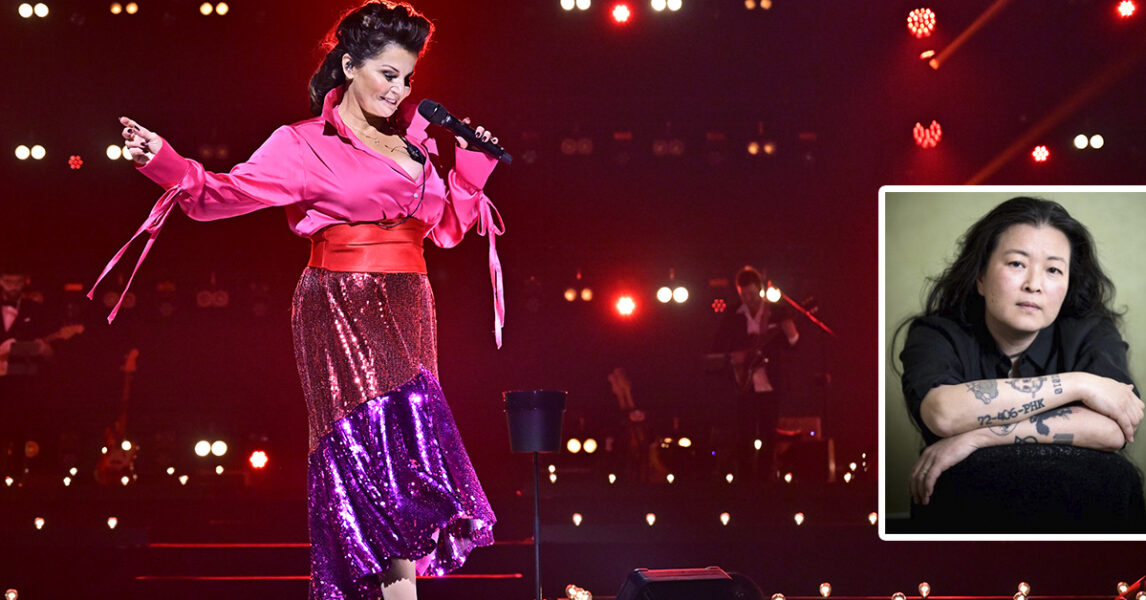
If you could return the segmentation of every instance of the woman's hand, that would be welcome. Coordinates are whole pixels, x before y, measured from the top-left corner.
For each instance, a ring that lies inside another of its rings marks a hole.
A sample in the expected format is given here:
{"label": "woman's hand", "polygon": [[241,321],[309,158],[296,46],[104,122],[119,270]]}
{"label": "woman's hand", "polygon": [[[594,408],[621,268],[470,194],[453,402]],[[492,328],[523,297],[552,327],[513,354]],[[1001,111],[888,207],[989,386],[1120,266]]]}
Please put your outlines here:
{"label": "woman's hand", "polygon": [[1143,418],[1143,402],[1134,394],[1132,385],[1123,383],[1110,378],[1088,374],[1083,390],[1083,403],[1093,410],[1115,421],[1121,429],[1126,440],[1133,443],[1133,433]]}
{"label": "woman's hand", "polygon": [[[492,143],[496,145],[498,142],[498,137],[493,137],[491,132],[485,129],[481,126],[479,126],[474,130],[478,138]],[[459,136],[455,136],[458,146],[463,149],[467,149],[468,143],[466,140]],[[468,125],[471,120],[467,117],[462,120],[462,122]]]}
{"label": "woman's hand", "polygon": [[162,146],[162,138],[156,134],[144,128],[128,117],[120,117],[120,122],[124,127],[122,134],[129,154],[134,162],[141,166],[147,164],[154,155],[159,152]]}
{"label": "woman's hand", "polygon": [[966,458],[981,446],[978,442],[982,430],[974,430],[943,439],[925,448],[912,469],[909,479],[909,490],[914,503],[927,505],[938,477],[944,472]]}

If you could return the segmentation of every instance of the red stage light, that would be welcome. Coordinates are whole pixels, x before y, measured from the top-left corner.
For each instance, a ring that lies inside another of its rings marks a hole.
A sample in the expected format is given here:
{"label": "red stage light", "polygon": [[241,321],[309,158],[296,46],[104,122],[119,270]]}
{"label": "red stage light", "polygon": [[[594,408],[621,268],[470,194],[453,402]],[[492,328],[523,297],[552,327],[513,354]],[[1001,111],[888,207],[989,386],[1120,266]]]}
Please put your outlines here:
{"label": "red stage light", "polygon": [[907,26],[912,35],[917,38],[922,38],[930,36],[934,31],[936,23],[936,15],[931,9],[925,8],[912,10],[907,17]]}
{"label": "red stage light", "polygon": [[627,4],[622,3],[614,5],[611,15],[616,23],[621,24],[628,23],[632,15],[630,8]]}
{"label": "red stage light", "polygon": [[635,300],[630,296],[626,295],[620,297],[615,304],[616,309],[619,315],[623,317],[629,317],[633,315],[635,311],[636,305]]}
{"label": "red stage light", "polygon": [[1039,145],[1034,148],[1031,154],[1033,158],[1036,162],[1046,162],[1049,158],[1050,153],[1048,148],[1044,145]]}
{"label": "red stage light", "polygon": [[933,120],[926,129],[920,122],[916,123],[913,130],[913,134],[916,144],[923,148],[934,148],[941,141],[942,135],[942,131],[941,127],[937,121]]}
{"label": "red stage light", "polygon": [[268,459],[266,452],[260,450],[256,450],[249,456],[249,462],[254,469],[262,469],[266,466]]}
{"label": "red stage light", "polygon": [[1117,10],[1120,17],[1125,18],[1131,17],[1136,12],[1136,4],[1131,0],[1122,0],[1118,5]]}
{"label": "red stage light", "polygon": [[70,169],[77,170],[81,168],[83,164],[82,158],[78,155],[71,155],[68,162]]}
{"label": "red stage light", "polygon": [[713,301],[712,306],[714,313],[723,313],[727,307],[726,301],[722,298],[719,298]]}

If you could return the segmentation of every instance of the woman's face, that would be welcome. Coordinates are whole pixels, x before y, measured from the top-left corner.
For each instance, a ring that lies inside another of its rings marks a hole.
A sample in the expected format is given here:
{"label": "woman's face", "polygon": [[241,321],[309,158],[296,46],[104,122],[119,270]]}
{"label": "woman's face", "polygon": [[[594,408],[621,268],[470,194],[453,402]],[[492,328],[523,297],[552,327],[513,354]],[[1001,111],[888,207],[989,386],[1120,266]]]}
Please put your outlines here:
{"label": "woman's face", "polygon": [[366,114],[387,119],[395,113],[399,104],[408,97],[411,91],[411,79],[417,59],[416,55],[397,45],[390,44],[374,57],[367,59],[357,67],[350,67],[350,58],[348,54],[343,56],[343,66],[348,78],[347,94]]}
{"label": "woman's face", "polygon": [[1039,331],[1053,323],[1057,317],[1068,289],[1071,245],[1065,234],[1052,226],[1037,227],[1025,224],[1010,226],[1000,237],[984,271],[977,281],[978,292],[984,297],[986,309],[986,324],[993,337],[1008,354],[1025,349]]}

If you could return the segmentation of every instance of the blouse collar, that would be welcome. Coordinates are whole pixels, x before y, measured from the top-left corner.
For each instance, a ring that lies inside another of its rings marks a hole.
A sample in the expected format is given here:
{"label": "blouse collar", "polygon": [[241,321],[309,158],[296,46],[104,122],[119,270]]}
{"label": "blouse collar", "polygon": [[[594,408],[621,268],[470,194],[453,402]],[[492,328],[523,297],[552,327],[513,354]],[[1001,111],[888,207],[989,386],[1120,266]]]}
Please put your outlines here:
{"label": "blouse collar", "polygon": [[[428,137],[426,130],[430,123],[416,109],[417,103],[408,98],[399,106],[397,114],[399,122],[408,124],[406,128],[406,138],[415,143],[420,144],[426,141]],[[342,120],[337,109],[343,98],[347,87],[343,85],[334,88],[327,93],[324,99],[322,114],[323,119],[332,126],[339,135],[350,140],[356,139]]]}

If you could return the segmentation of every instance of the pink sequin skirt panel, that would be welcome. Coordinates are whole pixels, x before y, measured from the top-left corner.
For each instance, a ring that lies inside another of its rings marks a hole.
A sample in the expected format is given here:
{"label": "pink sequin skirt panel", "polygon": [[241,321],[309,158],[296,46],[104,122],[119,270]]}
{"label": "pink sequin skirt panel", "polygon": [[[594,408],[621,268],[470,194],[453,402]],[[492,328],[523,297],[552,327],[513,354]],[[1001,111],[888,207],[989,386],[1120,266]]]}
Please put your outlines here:
{"label": "pink sequin skirt panel", "polygon": [[434,299],[427,275],[416,273],[372,273],[338,272],[308,267],[302,274],[294,296],[292,318],[295,353],[309,416],[309,449],[313,452],[319,439],[360,404],[378,397],[415,377],[424,368],[437,378],[436,324]]}

